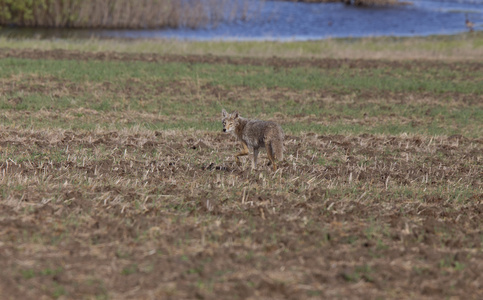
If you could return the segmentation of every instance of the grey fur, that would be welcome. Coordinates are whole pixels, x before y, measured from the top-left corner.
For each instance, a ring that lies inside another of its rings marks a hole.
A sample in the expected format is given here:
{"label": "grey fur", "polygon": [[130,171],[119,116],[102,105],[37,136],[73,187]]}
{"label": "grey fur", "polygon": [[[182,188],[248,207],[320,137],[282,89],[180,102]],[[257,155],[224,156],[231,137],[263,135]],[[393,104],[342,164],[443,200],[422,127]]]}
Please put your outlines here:
{"label": "grey fur", "polygon": [[252,167],[256,168],[259,149],[265,147],[267,150],[268,157],[273,165],[274,170],[276,170],[275,158],[280,161],[283,160],[283,144],[284,134],[280,125],[271,121],[253,120],[240,117],[237,111],[229,115],[223,108],[222,113],[223,131],[231,133],[234,136],[240,141],[243,147],[243,151],[235,155],[236,162],[239,163],[238,157],[241,156],[248,155],[248,149],[253,150]]}

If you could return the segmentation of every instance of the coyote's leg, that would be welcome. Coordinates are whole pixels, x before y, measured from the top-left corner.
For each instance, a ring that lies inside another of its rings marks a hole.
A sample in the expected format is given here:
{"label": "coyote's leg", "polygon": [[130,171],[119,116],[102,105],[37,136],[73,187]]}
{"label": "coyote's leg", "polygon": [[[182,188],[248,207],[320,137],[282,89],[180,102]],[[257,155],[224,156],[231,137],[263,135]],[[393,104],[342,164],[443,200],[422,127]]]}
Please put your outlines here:
{"label": "coyote's leg", "polygon": [[267,154],[270,161],[273,167],[273,170],[276,171],[277,169],[277,168],[275,160],[273,153],[273,150],[271,144],[268,144],[266,150],[267,148]]}
{"label": "coyote's leg", "polygon": [[254,169],[256,169],[257,161],[257,160],[259,149],[255,149],[254,147],[253,152],[252,167]]}
{"label": "coyote's leg", "polygon": [[247,144],[243,141],[241,141],[242,147],[243,147],[242,151],[236,154],[235,155],[235,160],[238,166],[239,164],[240,166],[239,156],[245,156],[249,154],[249,150]]}

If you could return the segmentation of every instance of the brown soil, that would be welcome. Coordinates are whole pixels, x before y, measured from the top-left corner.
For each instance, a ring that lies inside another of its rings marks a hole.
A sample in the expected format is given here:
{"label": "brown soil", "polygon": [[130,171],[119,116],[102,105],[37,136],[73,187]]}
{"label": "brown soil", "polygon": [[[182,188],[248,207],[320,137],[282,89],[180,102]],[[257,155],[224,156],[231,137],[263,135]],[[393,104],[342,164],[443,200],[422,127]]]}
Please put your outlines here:
{"label": "brown soil", "polygon": [[210,299],[239,298],[267,299],[272,298],[435,298],[449,297],[476,299],[483,297],[482,215],[483,211],[482,166],[483,141],[454,136],[448,138],[355,136],[323,136],[312,134],[286,137],[286,159],[277,173],[273,173],[263,159],[257,172],[250,171],[246,161],[240,168],[234,164],[235,140],[221,133],[129,131],[109,132],[33,131],[3,130],[0,136],[3,158],[0,171],[4,194],[0,213],[0,293],[10,299],[67,298],[71,299],[105,297],[117,299],[202,298]]}

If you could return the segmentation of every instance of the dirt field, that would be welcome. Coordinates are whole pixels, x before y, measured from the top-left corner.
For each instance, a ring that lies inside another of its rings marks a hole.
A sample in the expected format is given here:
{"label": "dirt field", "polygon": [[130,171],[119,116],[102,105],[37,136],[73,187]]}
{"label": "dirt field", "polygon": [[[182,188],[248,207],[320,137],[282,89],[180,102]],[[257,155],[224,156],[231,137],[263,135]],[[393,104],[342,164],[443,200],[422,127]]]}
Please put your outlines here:
{"label": "dirt field", "polygon": [[[107,118],[116,123],[131,118],[135,121],[156,118],[168,122],[175,118],[123,110],[103,113],[84,109],[67,110],[45,109],[35,111],[3,109],[1,118],[12,125],[0,127],[1,160],[0,165],[0,299],[318,299],[322,298],[361,299],[483,299],[483,139],[460,135],[400,134],[395,135],[367,134],[326,135],[305,130],[287,134],[285,141],[285,158],[277,172],[272,172],[262,151],[258,170],[251,170],[247,159],[240,168],[232,157],[238,147],[234,138],[219,131],[195,130],[151,130],[139,127],[119,129],[70,130],[56,125],[49,128],[28,127],[26,119],[61,120],[59,125],[78,117],[95,123]],[[0,58],[148,61],[171,61],[218,64],[269,65],[282,68],[313,66],[336,69],[342,66],[364,69],[382,67],[415,68],[415,62],[396,62],[364,60],[256,59],[201,56],[165,56],[62,51],[2,50]],[[391,93],[389,102],[414,101],[415,105],[440,101],[440,94]],[[318,116],[278,114],[272,118],[283,124],[329,122],[337,120]],[[481,108],[481,94],[451,93],[451,105]],[[446,63],[421,60],[420,66],[481,71],[482,63]],[[285,92],[302,101],[312,91],[274,90],[268,92],[270,102]],[[56,87],[51,77],[42,77],[32,92],[43,93],[43,88],[66,89],[65,82]],[[369,116],[361,118],[346,116],[345,122],[368,127],[379,119]],[[2,92],[6,94],[30,88],[5,78]],[[202,93],[216,95],[239,91],[205,85]],[[361,95],[361,102],[381,97],[384,93],[375,91]],[[428,120],[403,120],[417,126],[435,118],[428,112]],[[389,122],[401,121],[402,117],[388,113]],[[478,133],[482,122],[471,125]],[[76,93],[72,86],[63,93]],[[331,97],[344,98],[335,92]]]}

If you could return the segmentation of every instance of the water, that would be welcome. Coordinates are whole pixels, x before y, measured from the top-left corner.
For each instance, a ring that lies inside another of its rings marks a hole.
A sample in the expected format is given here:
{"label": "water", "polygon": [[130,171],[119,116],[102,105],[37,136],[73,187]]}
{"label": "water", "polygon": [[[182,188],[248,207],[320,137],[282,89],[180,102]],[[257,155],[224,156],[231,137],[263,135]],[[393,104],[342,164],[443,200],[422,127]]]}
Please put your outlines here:
{"label": "water", "polygon": [[[273,1],[252,1],[247,20],[218,24],[209,28],[193,29],[185,28],[157,30],[32,30],[23,30],[24,33],[41,37],[90,36],[117,38],[168,38],[186,40],[277,40],[281,41],[300,40],[313,40],[344,37],[395,36],[420,36],[446,34],[455,34],[468,31],[465,22],[465,14],[475,24],[474,31],[483,30],[483,0],[414,0],[412,5],[403,6],[362,8],[345,5],[341,3],[304,3]],[[0,33],[17,35],[21,30],[3,29]]]}

